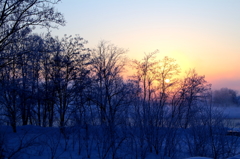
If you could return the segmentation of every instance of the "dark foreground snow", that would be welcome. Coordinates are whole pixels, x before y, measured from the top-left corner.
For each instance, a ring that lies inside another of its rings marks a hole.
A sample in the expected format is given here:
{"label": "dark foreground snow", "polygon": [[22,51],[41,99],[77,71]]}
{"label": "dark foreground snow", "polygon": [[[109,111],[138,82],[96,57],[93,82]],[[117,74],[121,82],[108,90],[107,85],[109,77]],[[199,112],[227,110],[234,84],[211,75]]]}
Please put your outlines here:
{"label": "dark foreground snow", "polygon": [[[82,158],[85,159],[89,158],[94,159],[100,159],[98,158],[106,159],[114,157],[110,152],[112,148],[107,144],[109,139],[103,140],[104,136],[101,136],[101,131],[98,130],[98,128],[92,128],[92,130],[96,132],[95,136],[91,134],[87,135],[84,129],[79,129],[71,128],[63,130],[56,128],[43,127],[33,126],[21,126],[17,128],[17,133],[12,133],[11,127],[7,126],[0,126],[0,154],[2,155],[0,158],[23,159],[27,158],[32,159],[61,159],[65,158],[76,159]],[[154,153],[149,153],[141,154],[144,149],[140,150],[136,150],[132,151],[129,147],[128,143],[130,139],[123,138],[123,140],[128,142],[124,143],[121,143],[122,145],[115,149],[119,153],[116,153],[114,158],[119,159],[133,159],[142,157],[146,159],[157,159],[161,156]],[[190,157],[188,153],[181,152],[173,159],[212,159],[207,157]],[[230,159],[240,159],[240,155],[238,156],[227,158]],[[135,145],[136,149],[139,146]],[[118,141],[122,140],[117,139]]]}

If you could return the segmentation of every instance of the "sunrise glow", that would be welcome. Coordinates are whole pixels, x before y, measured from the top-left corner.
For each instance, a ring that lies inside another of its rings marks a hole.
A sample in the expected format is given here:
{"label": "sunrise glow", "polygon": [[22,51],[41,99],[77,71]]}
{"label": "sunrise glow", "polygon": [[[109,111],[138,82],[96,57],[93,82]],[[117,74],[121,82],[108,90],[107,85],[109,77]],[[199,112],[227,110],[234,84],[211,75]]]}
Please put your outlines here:
{"label": "sunrise glow", "polygon": [[240,159],[240,36],[240,0],[117,0],[0,0],[0,158],[52,158],[131,159],[135,158],[148,159],[168,158],[175,159]]}
{"label": "sunrise glow", "polygon": [[166,56],[176,59],[181,68],[181,75],[190,69],[195,69],[200,75],[205,75],[207,80],[213,84],[213,88],[230,87],[234,89],[240,90],[240,76],[239,69],[240,47],[239,42],[240,33],[239,29],[240,25],[240,13],[239,9],[240,5],[240,1],[183,1],[185,2],[177,1],[110,1],[105,0],[101,1],[82,1],[77,2],[73,0],[63,1],[57,8],[63,12],[67,20],[67,25],[57,30],[53,30],[52,34],[60,36],[64,34],[79,34],[90,43],[87,46],[91,48],[96,46],[100,40],[104,39],[118,46],[128,50],[127,56],[131,59],[136,59],[141,60],[145,53],[149,53],[159,49],[158,60]]}

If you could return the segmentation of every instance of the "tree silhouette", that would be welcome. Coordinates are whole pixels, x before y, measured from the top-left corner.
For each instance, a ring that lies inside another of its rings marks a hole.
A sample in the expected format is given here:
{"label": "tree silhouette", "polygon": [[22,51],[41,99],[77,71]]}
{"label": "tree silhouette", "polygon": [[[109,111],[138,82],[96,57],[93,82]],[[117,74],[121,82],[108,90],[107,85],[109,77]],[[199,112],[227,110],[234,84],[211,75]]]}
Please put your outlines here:
{"label": "tree silhouette", "polygon": [[[56,11],[53,6],[57,4],[61,0],[27,0],[29,1],[21,0],[1,0],[0,3],[0,52],[4,51],[8,45],[15,43],[23,38],[27,35],[37,26],[49,28],[55,28],[59,25],[64,25],[65,21],[61,13]],[[7,58],[11,58],[7,55],[1,55],[1,60]],[[0,68],[8,64],[11,60],[6,63],[0,63]]]}

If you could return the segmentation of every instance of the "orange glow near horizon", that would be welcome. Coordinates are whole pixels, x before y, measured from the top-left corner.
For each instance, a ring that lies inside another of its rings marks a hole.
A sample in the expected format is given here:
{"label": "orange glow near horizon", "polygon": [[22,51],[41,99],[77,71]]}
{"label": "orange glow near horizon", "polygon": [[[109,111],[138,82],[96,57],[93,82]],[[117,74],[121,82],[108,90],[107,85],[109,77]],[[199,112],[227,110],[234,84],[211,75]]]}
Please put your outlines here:
{"label": "orange glow near horizon", "polygon": [[[233,89],[235,88],[240,91],[240,33],[239,26],[240,28],[240,1],[231,1],[231,3],[227,1],[196,1],[190,0],[183,2],[178,0],[172,1],[96,1],[75,1],[71,0],[71,2],[67,1],[63,1],[59,6],[59,10],[63,12],[67,21],[67,25],[56,30],[53,30],[52,34],[61,36],[65,34],[72,35],[79,34],[85,39],[89,41],[91,48],[96,46],[100,40],[107,40],[119,47],[129,50],[127,56],[131,59],[135,59],[140,60],[144,57],[144,53],[148,53],[153,52],[158,49],[160,51],[156,58],[161,59],[165,56],[175,59],[181,68],[181,77],[190,69],[195,69],[199,75],[205,75],[206,80],[212,84],[214,88],[229,87]],[[72,16],[76,14],[81,21],[76,20],[76,16]],[[127,75],[134,71],[129,69]]]}
{"label": "orange glow near horizon", "polygon": [[[167,54],[161,54],[160,50],[156,58],[159,60],[163,59],[164,55],[175,59],[177,64],[179,64],[181,71],[178,77],[176,78],[184,78],[186,72],[190,70],[191,69],[195,69],[198,74],[200,75],[204,75],[207,82],[211,83],[213,89],[219,89],[223,87],[226,87],[237,90],[240,90],[240,85],[232,85],[227,82],[231,81],[230,82],[234,79],[235,79],[235,84],[237,80],[240,80],[240,73],[238,74],[237,75],[238,69],[238,67],[229,71],[229,67],[227,67],[223,64],[224,65],[218,65],[215,63],[220,61],[213,61],[210,65],[208,64],[203,63],[201,59],[199,60],[195,59],[191,59],[183,52],[176,50],[175,51],[171,51],[166,53]],[[124,74],[124,78],[127,79],[135,73],[135,72],[136,71],[128,66],[126,68],[126,72],[122,73]],[[144,55],[142,52],[141,57],[139,53],[137,57],[136,55],[135,58],[139,60],[143,59]],[[132,57],[134,58],[134,54]]]}

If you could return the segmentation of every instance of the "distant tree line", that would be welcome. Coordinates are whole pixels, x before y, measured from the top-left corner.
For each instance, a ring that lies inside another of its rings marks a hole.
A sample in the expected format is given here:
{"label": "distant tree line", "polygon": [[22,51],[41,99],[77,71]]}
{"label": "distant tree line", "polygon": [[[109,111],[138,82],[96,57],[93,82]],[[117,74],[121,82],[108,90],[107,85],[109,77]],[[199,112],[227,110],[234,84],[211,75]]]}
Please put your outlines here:
{"label": "distant tree line", "polygon": [[[183,78],[177,78],[180,71],[180,67],[173,58],[165,57],[160,60],[156,60],[157,51],[145,55],[142,60],[127,60],[127,50],[118,47],[105,41],[101,41],[96,48],[91,49],[85,48],[86,41],[79,36],[64,36],[63,38],[53,37],[49,34],[36,35],[32,32],[34,26],[53,27],[52,23],[61,25],[65,22],[61,14],[55,11],[52,6],[59,1],[31,0],[5,0],[0,2],[1,6],[0,21],[0,114],[0,121],[2,125],[11,125],[13,132],[17,132],[17,126],[26,125],[34,125],[44,127],[59,127],[61,132],[65,137],[73,132],[78,135],[79,147],[84,143],[86,152],[91,153],[90,142],[94,140],[95,147],[98,151],[99,158],[116,158],[120,155],[119,151],[123,151],[124,146],[128,145],[128,150],[124,149],[124,153],[130,154],[132,158],[145,158],[148,153],[154,153],[163,157],[176,158],[179,152],[186,151],[190,156],[199,155],[208,156],[216,158],[224,158],[236,154],[236,145],[240,143],[233,137],[224,137],[226,130],[226,123],[221,113],[214,108],[211,86],[206,80],[204,76],[198,74],[194,69],[190,69]],[[214,91],[214,103],[220,102],[221,92],[226,90]],[[126,69],[131,69],[135,71],[128,79],[123,78],[123,74]],[[230,99],[237,94],[227,89]],[[131,63],[131,67],[126,67],[126,63]],[[67,131],[71,128],[76,128],[71,132]],[[184,150],[181,145],[187,145]]]}
{"label": "distant tree line", "polygon": [[239,106],[240,104],[240,95],[239,97],[238,92],[232,89],[226,88],[222,88],[218,90],[214,90],[213,93],[213,101],[216,106]]}

